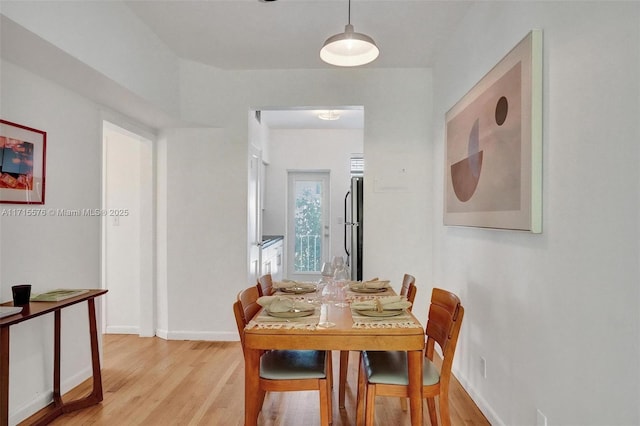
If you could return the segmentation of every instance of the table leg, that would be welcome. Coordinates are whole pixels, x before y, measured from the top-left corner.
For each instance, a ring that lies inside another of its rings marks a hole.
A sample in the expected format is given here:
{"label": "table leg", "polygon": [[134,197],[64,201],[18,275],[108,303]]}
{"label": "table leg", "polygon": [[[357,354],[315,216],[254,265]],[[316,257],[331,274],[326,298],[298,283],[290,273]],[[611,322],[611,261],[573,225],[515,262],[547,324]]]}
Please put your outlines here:
{"label": "table leg", "polygon": [[10,335],[8,326],[0,328],[0,426],[8,426],[8,413],[9,391],[9,339]]}
{"label": "table leg", "polygon": [[60,363],[61,311],[56,309],[54,319],[54,373],[53,396],[53,405],[54,409],[35,422],[33,426],[43,426],[48,424],[56,418],[65,413],[67,413],[94,405],[102,401],[103,396],[98,341],[98,337],[94,299],[88,299],[88,306],[90,342],[92,356],[93,386],[92,392],[86,397],[66,403],[63,402],[60,392]]}
{"label": "table leg", "polygon": [[339,379],[339,408],[345,408],[345,392],[347,376],[349,359],[349,351],[340,351]]}
{"label": "table leg", "polygon": [[245,358],[245,419],[244,426],[256,426],[261,404],[259,377],[260,354],[261,354],[260,350],[250,349],[246,349],[244,354]]}
{"label": "table leg", "polygon": [[61,311],[57,309],[54,313],[54,358],[53,397],[53,401],[56,408],[61,407],[63,404],[61,396],[60,379],[61,381],[60,370],[61,361],[60,357],[61,349]]}
{"label": "table leg", "polygon": [[409,382],[408,387],[410,402],[410,406],[411,424],[415,426],[418,425],[422,425],[423,418],[422,401],[422,361],[423,354],[421,350],[416,351],[408,351],[408,366]]}
{"label": "table leg", "polygon": [[98,334],[94,299],[88,299],[88,309],[90,340],[92,368],[92,383],[93,381],[92,391],[89,395],[82,399],[70,402],[65,404],[63,409],[65,413],[73,411],[97,404],[103,400],[103,392],[101,374],[98,339]]}

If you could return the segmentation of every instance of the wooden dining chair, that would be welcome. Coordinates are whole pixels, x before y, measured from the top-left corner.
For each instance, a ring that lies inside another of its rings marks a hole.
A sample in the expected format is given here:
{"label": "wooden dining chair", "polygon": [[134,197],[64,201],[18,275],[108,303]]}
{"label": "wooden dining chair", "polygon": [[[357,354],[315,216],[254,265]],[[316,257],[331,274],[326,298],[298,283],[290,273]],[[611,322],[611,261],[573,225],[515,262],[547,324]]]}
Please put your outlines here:
{"label": "wooden dining chair", "polygon": [[[427,399],[428,410],[432,426],[438,426],[438,419],[434,397],[438,397],[440,417],[443,426],[451,425],[448,397],[452,363],[464,314],[464,309],[456,295],[443,289],[433,288],[426,331],[427,338],[423,368],[423,398]],[[400,351],[362,351],[360,359],[357,404],[357,414],[358,424],[362,424],[362,418],[364,413],[364,425],[374,425],[375,403],[375,396],[391,396],[408,397],[408,382],[407,353]],[[437,342],[443,354],[440,370],[433,361],[435,345]]]}
{"label": "wooden dining chair", "polygon": [[[400,292],[400,296],[405,296],[412,304],[408,310],[411,311],[413,306],[417,290],[415,283],[415,276],[408,274],[404,274]],[[403,411],[407,411],[408,407],[407,400],[406,398],[400,398],[401,407]]]}
{"label": "wooden dining chair", "polygon": [[[320,399],[320,424],[326,426],[332,423],[331,378],[331,351],[303,350],[270,350],[262,353],[260,360],[260,407],[262,407],[266,392],[276,392],[318,390]],[[257,302],[259,295],[257,286],[243,290],[239,293],[236,302],[232,305],[244,354],[245,328],[250,320],[260,311],[261,307]]]}
{"label": "wooden dining chair", "polygon": [[[340,408],[344,408],[345,404],[346,390],[346,379],[348,370],[349,358],[349,351],[341,351],[340,354],[339,377],[339,385],[338,400]],[[411,312],[417,291],[415,283],[415,277],[409,274],[404,274],[399,296],[405,296],[412,305],[407,309]],[[407,410],[406,400],[402,398],[401,404],[404,411]]]}
{"label": "wooden dining chair", "polygon": [[415,277],[409,274],[404,274],[404,275],[400,292],[400,296],[404,296],[413,304],[408,310],[411,311],[416,294],[417,290],[415,283]]}
{"label": "wooden dining chair", "polygon": [[266,274],[259,277],[256,285],[260,296],[269,296],[274,294],[276,290],[273,286],[273,283],[271,274]]}

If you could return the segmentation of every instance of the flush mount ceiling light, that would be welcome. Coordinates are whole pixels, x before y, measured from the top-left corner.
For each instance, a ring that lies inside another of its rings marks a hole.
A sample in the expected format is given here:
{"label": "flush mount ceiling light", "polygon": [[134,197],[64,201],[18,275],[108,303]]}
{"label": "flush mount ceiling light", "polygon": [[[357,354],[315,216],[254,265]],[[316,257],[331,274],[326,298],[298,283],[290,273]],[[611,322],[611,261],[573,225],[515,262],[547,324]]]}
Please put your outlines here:
{"label": "flush mount ceiling light", "polygon": [[354,28],[350,22],[351,0],[349,0],[348,19],[348,23],[345,27],[345,32],[334,35],[328,38],[325,42],[320,52],[320,56],[323,61],[332,65],[345,67],[360,66],[371,62],[377,58],[379,54],[379,50],[372,38],[364,34],[354,32]]}
{"label": "flush mount ceiling light", "polygon": [[324,112],[318,114],[318,118],[323,120],[332,121],[337,120],[340,118],[340,114],[335,111],[331,110]]}

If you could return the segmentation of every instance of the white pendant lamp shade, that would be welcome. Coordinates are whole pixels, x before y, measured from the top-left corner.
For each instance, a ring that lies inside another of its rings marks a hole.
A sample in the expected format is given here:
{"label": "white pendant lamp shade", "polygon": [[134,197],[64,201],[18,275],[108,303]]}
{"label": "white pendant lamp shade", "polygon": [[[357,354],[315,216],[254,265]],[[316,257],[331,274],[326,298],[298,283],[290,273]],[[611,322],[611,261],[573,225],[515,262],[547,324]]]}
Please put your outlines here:
{"label": "white pendant lamp shade", "polygon": [[379,54],[379,50],[372,38],[364,34],[354,32],[354,26],[348,23],[345,27],[345,32],[329,37],[325,42],[320,52],[320,56],[323,61],[333,65],[347,67],[364,65],[371,62],[377,58]]}

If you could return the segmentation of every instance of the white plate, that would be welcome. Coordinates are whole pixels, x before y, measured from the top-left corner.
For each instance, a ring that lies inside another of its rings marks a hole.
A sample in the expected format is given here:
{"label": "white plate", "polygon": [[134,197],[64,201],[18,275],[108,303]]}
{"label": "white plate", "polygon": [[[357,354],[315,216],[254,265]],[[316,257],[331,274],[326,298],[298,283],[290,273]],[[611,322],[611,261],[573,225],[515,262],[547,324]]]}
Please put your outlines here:
{"label": "white plate", "polygon": [[404,310],[384,310],[380,312],[381,311],[373,310],[356,310],[357,313],[364,316],[377,317],[389,317],[398,316],[404,313]]}
{"label": "white plate", "polygon": [[269,316],[281,318],[293,318],[309,316],[313,314],[315,310],[314,309],[310,310],[297,310],[281,312],[271,312],[267,309],[266,311]]}
{"label": "white plate", "polygon": [[390,288],[388,287],[378,288],[350,287],[350,290],[357,293],[380,293],[385,292]]}
{"label": "white plate", "polygon": [[316,287],[310,287],[304,286],[306,287],[295,287],[283,288],[279,288],[279,291],[286,293],[295,294],[302,294],[311,293],[316,291]]}

